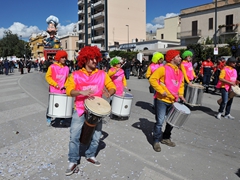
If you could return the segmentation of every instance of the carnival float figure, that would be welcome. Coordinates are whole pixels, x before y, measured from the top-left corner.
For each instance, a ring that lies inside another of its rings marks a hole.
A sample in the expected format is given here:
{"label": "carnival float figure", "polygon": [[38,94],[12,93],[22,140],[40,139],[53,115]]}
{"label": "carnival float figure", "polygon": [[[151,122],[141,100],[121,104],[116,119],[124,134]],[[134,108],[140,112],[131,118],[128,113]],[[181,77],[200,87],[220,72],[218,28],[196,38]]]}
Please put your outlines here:
{"label": "carnival float figure", "polygon": [[44,48],[51,48],[56,49],[60,48],[60,42],[59,38],[56,37],[57,31],[57,26],[59,22],[59,19],[56,17],[52,15],[50,15],[46,20],[46,21],[48,25],[47,32],[49,34],[49,38],[48,36],[47,38],[43,40]]}

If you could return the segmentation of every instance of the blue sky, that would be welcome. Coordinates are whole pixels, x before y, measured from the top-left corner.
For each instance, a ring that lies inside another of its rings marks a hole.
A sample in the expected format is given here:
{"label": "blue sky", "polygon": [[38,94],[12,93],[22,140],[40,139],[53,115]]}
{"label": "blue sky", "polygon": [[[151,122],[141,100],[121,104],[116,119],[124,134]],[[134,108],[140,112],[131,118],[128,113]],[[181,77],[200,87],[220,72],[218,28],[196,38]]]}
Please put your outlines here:
{"label": "blue sky", "polygon": [[[63,35],[68,32],[72,32],[73,26],[77,22],[78,14],[77,15],[78,9],[77,4],[78,0],[43,0],[39,1],[33,0],[1,0],[0,33],[0,37],[2,39],[4,30],[10,29],[14,34],[22,35],[23,39],[28,39],[32,33],[38,33],[46,30],[47,26],[46,19],[48,16],[53,15],[59,18],[58,33],[59,35]],[[146,0],[147,7],[146,8],[146,22],[147,20],[146,29],[149,33],[150,29],[154,32],[156,28],[164,26],[164,18],[174,16],[179,14],[181,9],[183,9],[213,2],[213,0],[180,0],[182,1],[174,0]],[[135,0],[136,2],[139,0]]]}

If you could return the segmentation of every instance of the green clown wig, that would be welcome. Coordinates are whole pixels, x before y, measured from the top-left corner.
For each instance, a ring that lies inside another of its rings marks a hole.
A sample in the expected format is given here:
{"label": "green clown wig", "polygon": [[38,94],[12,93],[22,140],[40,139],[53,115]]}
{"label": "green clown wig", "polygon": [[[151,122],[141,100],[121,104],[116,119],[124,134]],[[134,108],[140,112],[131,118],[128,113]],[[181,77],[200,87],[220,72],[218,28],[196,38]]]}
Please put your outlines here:
{"label": "green clown wig", "polygon": [[115,57],[116,58],[113,58],[110,62],[110,64],[112,67],[120,63],[120,60]]}
{"label": "green clown wig", "polygon": [[185,53],[182,54],[182,59],[184,59],[189,56],[192,57],[193,55],[193,53],[191,51],[187,50],[183,52]]}
{"label": "green clown wig", "polygon": [[154,53],[154,54],[152,58],[152,62],[156,64],[156,62],[157,64],[160,59],[164,60],[164,55],[161,53],[158,52]]}

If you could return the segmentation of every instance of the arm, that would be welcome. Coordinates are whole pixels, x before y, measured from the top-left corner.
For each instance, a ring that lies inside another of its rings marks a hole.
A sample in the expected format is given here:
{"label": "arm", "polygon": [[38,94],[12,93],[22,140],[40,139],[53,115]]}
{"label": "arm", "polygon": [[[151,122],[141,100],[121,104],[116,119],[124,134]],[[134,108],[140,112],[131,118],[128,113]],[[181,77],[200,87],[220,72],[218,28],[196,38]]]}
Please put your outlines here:
{"label": "arm", "polygon": [[46,73],[45,78],[48,84],[57,88],[58,88],[58,83],[53,80],[52,78],[52,74],[51,67],[49,67]]}
{"label": "arm", "polygon": [[187,76],[187,74],[184,66],[181,62],[180,69],[181,69],[184,76],[184,80],[189,84],[190,81],[189,80]]}
{"label": "arm", "polygon": [[149,65],[146,72],[146,78],[149,79],[151,75],[151,69]]}
{"label": "arm", "polygon": [[116,90],[116,87],[109,76],[107,75],[109,74],[106,74],[105,81],[105,86],[108,91],[109,92],[104,92],[104,95],[108,98],[114,94],[115,94]]}
{"label": "arm", "polygon": [[115,68],[114,67],[114,71],[110,70],[108,72],[108,76],[110,77],[117,73],[118,70]]}

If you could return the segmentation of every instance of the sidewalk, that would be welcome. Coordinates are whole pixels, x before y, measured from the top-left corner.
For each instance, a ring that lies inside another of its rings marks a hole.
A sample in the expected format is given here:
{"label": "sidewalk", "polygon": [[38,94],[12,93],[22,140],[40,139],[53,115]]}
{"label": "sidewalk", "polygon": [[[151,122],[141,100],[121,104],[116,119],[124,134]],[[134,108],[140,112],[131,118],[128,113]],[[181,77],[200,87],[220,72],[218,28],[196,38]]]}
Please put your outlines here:
{"label": "sidewalk", "polygon": [[200,107],[191,108],[191,115],[184,127],[179,129],[173,128],[172,140],[178,145],[173,148],[161,144],[162,151],[158,153],[153,150],[152,145],[152,129],[155,122],[154,115],[151,107],[152,101],[152,94],[148,93],[148,81],[145,79],[139,79],[131,76],[128,81],[128,87],[133,95],[133,99],[130,118],[127,120],[112,120],[107,117],[104,119],[103,132],[103,136],[100,142],[99,152],[96,157],[101,163],[101,167],[96,167],[86,161],[84,157],[81,158],[80,170],[78,174],[74,174],[68,177],[64,173],[68,165],[67,159],[69,136],[69,128],[59,127],[46,127],[46,122],[45,118],[48,101],[48,86],[45,81],[44,77],[45,73],[34,72],[30,74],[6,76],[0,76],[0,83],[5,85],[0,89],[0,118],[1,116],[0,125],[1,136],[0,149],[0,179],[14,179],[18,180],[23,179],[47,179],[51,180],[76,179],[102,180],[121,179],[138,180],[161,179],[182,180],[191,179],[195,180],[206,179],[228,179],[235,180],[239,179],[240,174],[239,170],[240,158],[240,121],[239,110],[240,98],[235,96],[231,114],[237,118],[234,120],[223,119],[219,120],[214,117],[218,109],[217,99],[221,96],[218,95],[204,94],[203,101],[203,105]]}

